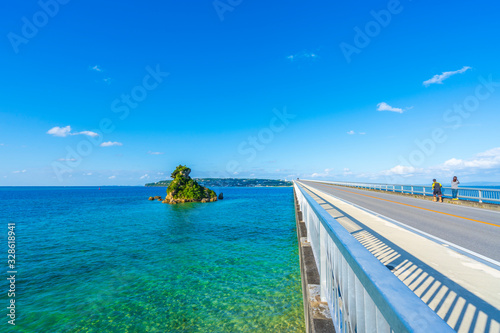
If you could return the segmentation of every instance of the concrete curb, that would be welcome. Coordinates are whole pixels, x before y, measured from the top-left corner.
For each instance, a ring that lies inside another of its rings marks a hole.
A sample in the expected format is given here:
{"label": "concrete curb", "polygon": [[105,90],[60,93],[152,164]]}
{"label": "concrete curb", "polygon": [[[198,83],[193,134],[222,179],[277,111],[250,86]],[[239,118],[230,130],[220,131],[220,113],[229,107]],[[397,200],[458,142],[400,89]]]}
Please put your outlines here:
{"label": "concrete curb", "polygon": [[307,231],[294,190],[294,199],[297,235],[298,243],[302,286],[303,296],[304,312],[306,328],[306,333],[330,333],[335,331],[328,306],[327,302],[322,302],[319,294],[320,286],[320,279],[313,252],[311,245],[307,240]]}

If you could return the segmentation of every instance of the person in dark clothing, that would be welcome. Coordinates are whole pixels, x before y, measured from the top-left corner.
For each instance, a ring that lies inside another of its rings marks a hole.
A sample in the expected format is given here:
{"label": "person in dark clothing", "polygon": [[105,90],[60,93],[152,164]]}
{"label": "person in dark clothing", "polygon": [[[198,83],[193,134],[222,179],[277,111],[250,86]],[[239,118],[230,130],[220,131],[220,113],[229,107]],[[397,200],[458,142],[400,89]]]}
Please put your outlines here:
{"label": "person in dark clothing", "polygon": [[437,197],[439,198],[439,202],[443,202],[442,199],[442,190],[441,192],[442,185],[434,179],[433,180],[432,188],[433,190],[433,197],[434,197],[433,201],[435,202],[437,201]]}

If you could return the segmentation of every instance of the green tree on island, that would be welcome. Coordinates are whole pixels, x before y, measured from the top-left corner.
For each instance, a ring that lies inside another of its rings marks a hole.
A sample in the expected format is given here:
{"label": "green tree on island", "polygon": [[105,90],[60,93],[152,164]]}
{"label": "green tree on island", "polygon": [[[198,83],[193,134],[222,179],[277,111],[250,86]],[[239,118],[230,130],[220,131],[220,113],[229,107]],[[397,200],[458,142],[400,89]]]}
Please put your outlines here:
{"label": "green tree on island", "polygon": [[198,184],[196,181],[189,176],[191,169],[185,166],[179,165],[171,175],[172,180],[167,189],[167,196],[163,202],[172,204],[188,202],[209,202],[218,200],[215,192]]}

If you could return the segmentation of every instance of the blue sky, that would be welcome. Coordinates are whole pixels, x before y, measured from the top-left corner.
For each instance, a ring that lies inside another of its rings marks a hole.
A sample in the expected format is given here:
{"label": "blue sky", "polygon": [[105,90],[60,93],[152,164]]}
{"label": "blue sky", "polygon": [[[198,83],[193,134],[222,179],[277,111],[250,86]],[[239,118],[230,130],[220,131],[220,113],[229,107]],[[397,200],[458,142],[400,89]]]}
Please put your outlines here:
{"label": "blue sky", "polygon": [[0,185],[138,185],[167,178],[176,165],[187,164],[195,177],[305,178],[381,182],[425,183],[437,176],[444,184],[455,174],[463,181],[500,181],[500,83],[499,4],[493,0],[476,4],[447,1],[360,1],[356,2],[290,1],[285,5],[260,1],[232,0],[184,2],[174,1],[123,1],[118,4],[99,1],[6,1],[1,12],[0,127]]}

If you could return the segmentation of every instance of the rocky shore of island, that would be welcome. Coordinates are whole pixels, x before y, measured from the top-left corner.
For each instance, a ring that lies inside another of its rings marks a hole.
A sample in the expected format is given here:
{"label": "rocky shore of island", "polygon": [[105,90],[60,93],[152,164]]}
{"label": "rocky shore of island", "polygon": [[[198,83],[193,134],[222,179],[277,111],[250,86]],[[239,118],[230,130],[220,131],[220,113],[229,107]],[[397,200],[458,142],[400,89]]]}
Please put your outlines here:
{"label": "rocky shore of island", "polygon": [[[179,165],[171,175],[172,180],[167,189],[167,195],[164,199],[160,196],[149,197],[150,202],[156,200],[163,202],[161,203],[175,204],[191,202],[213,202],[218,200],[216,193],[214,191],[200,185],[195,180],[190,177],[191,169],[186,166]],[[224,198],[221,192],[219,199]]]}

